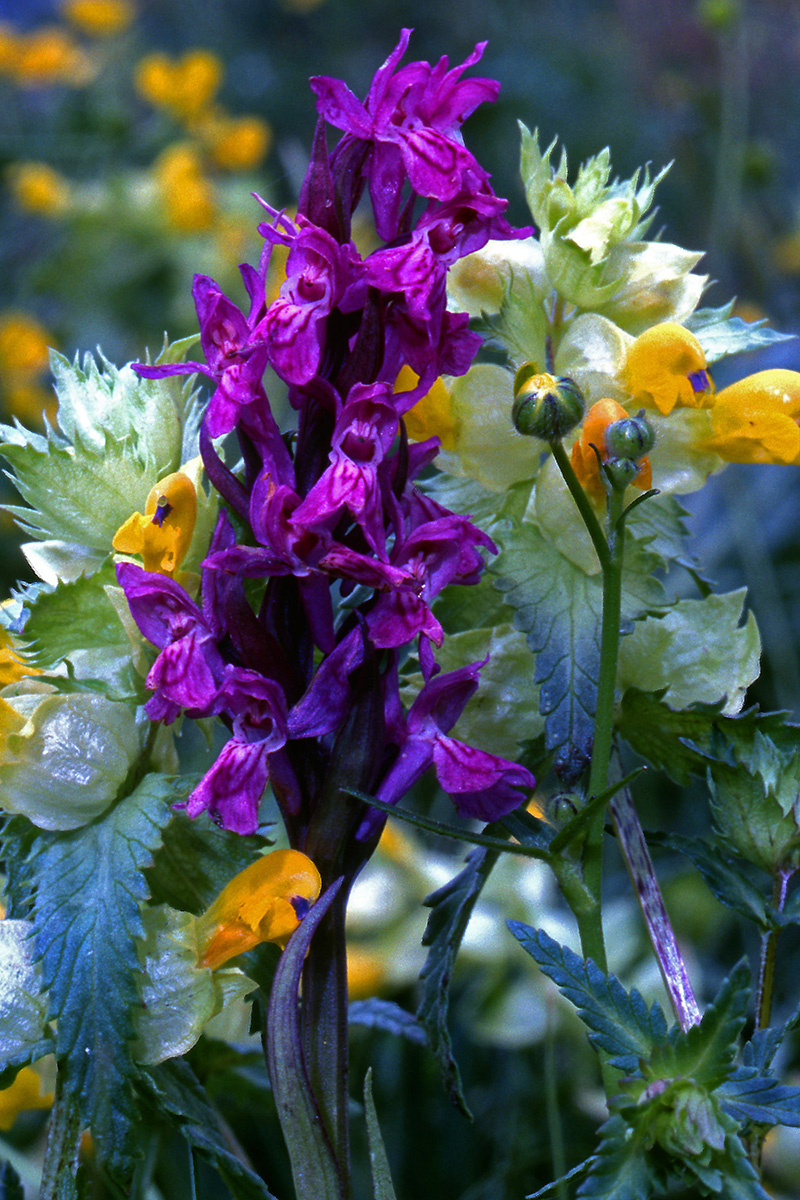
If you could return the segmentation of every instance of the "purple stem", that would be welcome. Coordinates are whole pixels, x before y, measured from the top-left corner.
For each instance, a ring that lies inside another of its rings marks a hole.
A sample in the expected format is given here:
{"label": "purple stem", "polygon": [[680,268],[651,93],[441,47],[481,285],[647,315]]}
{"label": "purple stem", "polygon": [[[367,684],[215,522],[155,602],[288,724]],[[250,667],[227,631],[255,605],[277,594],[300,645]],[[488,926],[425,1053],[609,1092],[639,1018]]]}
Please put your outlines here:
{"label": "purple stem", "polygon": [[701,1013],[694,995],[685,965],[667,913],[638,816],[627,789],[622,789],[609,804],[609,810],[623,856],[633,885],[665,986],[681,1029],[685,1031],[700,1021]]}

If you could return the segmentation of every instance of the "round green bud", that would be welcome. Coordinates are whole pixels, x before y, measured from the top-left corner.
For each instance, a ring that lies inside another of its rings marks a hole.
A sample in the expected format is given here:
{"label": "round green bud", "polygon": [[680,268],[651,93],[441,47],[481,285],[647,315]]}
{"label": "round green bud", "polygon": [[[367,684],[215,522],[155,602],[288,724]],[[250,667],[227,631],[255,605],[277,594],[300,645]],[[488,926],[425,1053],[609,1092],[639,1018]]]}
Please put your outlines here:
{"label": "round green bud", "polygon": [[639,467],[637,462],[629,458],[613,458],[603,464],[603,471],[613,491],[624,491],[637,475]]}
{"label": "round green bud", "polygon": [[609,457],[638,460],[648,454],[655,442],[655,433],[648,421],[640,414],[639,416],[624,418],[608,426],[605,433],[606,446]]}
{"label": "round green bud", "polygon": [[548,373],[539,373],[534,363],[526,363],[518,371],[515,380],[515,396],[512,412],[512,422],[519,433],[551,442],[559,440],[580,422],[584,414],[584,397],[574,381],[566,377],[557,377]]}

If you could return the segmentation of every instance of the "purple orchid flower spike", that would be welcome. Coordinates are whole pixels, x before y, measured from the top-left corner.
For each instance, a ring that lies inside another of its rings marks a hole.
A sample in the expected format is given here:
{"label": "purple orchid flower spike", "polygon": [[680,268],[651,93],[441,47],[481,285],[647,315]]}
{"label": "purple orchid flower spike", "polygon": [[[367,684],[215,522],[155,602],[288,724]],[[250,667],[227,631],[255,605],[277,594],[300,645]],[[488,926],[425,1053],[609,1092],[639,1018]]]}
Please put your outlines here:
{"label": "purple orchid flower spike", "polygon": [[[499,88],[496,82],[483,78],[461,79],[463,72],[481,58],[486,43],[480,43],[462,65],[449,71],[446,57],[434,67],[422,62],[411,63],[394,73],[409,44],[411,29],[404,29],[397,46],[374,78],[365,102],[361,103],[343,82],[327,77],[313,77],[310,84],[317,97],[317,110],[330,124],[346,132],[346,137],[372,143],[369,171],[369,186],[379,235],[389,241],[396,236],[404,182],[406,177],[417,194],[448,201],[462,190],[485,186],[488,176],[464,145],[458,132],[465,119],[484,101],[495,101]],[[340,155],[348,148],[347,140],[339,148]]]}

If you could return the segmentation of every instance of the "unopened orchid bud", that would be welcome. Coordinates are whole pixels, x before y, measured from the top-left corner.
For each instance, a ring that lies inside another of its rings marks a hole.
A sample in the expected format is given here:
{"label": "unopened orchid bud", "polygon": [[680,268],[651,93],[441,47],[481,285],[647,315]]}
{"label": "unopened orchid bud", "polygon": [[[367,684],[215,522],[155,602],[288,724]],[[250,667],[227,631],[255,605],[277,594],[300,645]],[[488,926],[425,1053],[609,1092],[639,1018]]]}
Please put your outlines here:
{"label": "unopened orchid bud", "polygon": [[605,438],[607,450],[610,458],[630,459],[637,461],[649,453],[655,442],[655,431],[641,412],[637,417],[627,417],[611,424],[606,431]]}
{"label": "unopened orchid bud", "polygon": [[540,373],[534,363],[526,363],[518,370],[515,380],[515,396],[512,412],[512,421],[518,432],[550,442],[559,440],[580,422],[584,413],[584,399],[582,393],[574,381],[566,377],[558,377],[548,373]]}

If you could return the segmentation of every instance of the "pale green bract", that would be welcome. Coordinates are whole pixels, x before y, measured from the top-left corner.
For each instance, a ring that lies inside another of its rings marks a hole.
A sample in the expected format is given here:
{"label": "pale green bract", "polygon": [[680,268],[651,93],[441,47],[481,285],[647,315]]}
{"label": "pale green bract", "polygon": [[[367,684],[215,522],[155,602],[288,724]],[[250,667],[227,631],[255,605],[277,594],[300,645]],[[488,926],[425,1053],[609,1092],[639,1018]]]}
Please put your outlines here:
{"label": "pale green bract", "polygon": [[28,719],[19,732],[9,734],[0,769],[0,795],[4,811],[22,814],[41,830],[77,830],[107,809],[114,801],[140,751],[139,733],[131,707],[92,693],[9,695],[7,688],[5,699]]}
{"label": "pale green bract", "polygon": [[141,986],[143,1006],[135,1014],[137,1041],[134,1047],[134,1056],[141,1064],[152,1065],[185,1053],[196,1043],[208,1021],[232,1001],[241,1000],[254,990],[255,984],[236,967],[223,967],[214,971],[197,965],[198,950],[195,930],[196,920],[191,914],[160,905],[142,910],[145,936],[140,948],[143,976]]}
{"label": "pale green bract", "polygon": [[41,987],[41,972],[33,960],[30,921],[17,919],[2,919],[0,923],[0,1079],[9,1068],[22,1066],[41,1057],[53,1049],[48,1023],[48,1000]]}
{"label": "pale green bract", "polygon": [[687,708],[694,704],[714,704],[724,700],[724,712],[730,716],[741,710],[746,689],[758,678],[761,645],[758,629],[752,612],[741,622],[746,592],[742,589],[723,595],[710,595],[702,599],[682,599],[662,616],[650,617],[636,623],[633,632],[620,642],[618,683],[621,690],[631,687],[651,693],[666,688],[663,698],[673,709]]}
{"label": "pale green bract", "polygon": [[[54,352],[51,360],[59,403],[58,426],[38,435],[18,424],[0,426],[1,452],[12,466],[14,482],[28,506],[8,506],[21,528],[35,539],[21,548],[40,579],[52,586],[94,573],[109,555],[116,531],[136,511],[143,511],[148,494],[157,481],[197,456],[200,407],[190,384],[177,377],[155,380],[141,379],[130,364],[120,368],[88,354],[71,362]],[[197,570],[207,548],[216,517],[217,503],[200,488],[198,492],[198,513],[192,544],[183,566],[186,571]],[[194,339],[166,347],[157,361],[175,361]]]}

